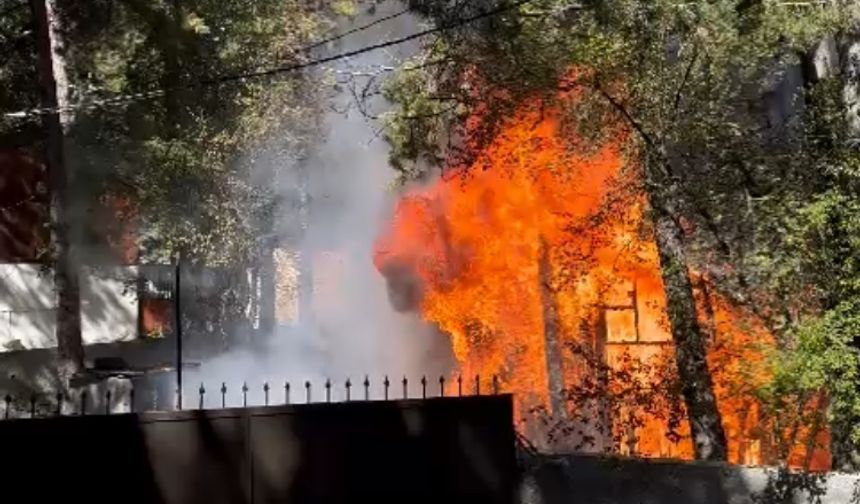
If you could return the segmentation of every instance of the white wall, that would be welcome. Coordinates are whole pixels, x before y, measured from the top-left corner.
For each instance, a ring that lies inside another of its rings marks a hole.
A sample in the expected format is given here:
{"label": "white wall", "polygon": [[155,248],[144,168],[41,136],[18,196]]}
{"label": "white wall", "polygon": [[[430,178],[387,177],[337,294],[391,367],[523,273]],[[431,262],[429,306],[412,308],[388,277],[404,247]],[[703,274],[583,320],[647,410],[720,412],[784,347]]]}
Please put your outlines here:
{"label": "white wall", "polygon": [[[0,352],[13,350],[47,348],[56,346],[55,329],[56,295],[53,288],[52,271],[35,264],[0,264]],[[138,303],[134,280],[138,274],[134,266],[119,267],[87,268],[80,272],[82,335],[85,344],[105,343],[135,339],[137,333]]]}

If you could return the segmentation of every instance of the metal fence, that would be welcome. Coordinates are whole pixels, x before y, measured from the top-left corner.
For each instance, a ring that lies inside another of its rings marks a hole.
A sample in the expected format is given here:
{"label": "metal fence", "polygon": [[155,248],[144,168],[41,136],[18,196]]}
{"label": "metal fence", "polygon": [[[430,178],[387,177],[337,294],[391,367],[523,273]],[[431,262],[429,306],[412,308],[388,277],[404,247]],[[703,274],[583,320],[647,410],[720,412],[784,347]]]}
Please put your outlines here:
{"label": "metal fence", "polygon": [[[512,503],[517,479],[512,397],[508,395],[481,395],[480,379],[462,383],[463,397],[450,397],[443,379],[436,383],[436,394],[432,394],[429,380],[419,380],[421,396],[403,401],[409,394],[409,383],[395,395],[393,382],[382,378],[380,392],[390,388],[389,400],[362,400],[362,396],[330,402],[331,394],[319,394],[320,403],[309,393],[304,404],[124,414],[91,414],[86,408],[75,414],[0,422],[0,470],[8,498],[18,493],[35,502],[70,502],[144,504],[247,504],[289,502],[293,504],[328,502],[427,502]],[[359,390],[373,391],[372,384],[360,383]],[[322,390],[330,391],[336,386],[329,380]],[[289,399],[285,383],[281,403]],[[273,389],[269,387],[269,400],[274,403]],[[354,386],[341,382],[344,392]]]}
{"label": "metal fence", "polygon": [[[213,391],[202,382],[196,390],[196,397],[192,404],[183,403],[179,394],[174,394],[173,405],[175,410],[192,409],[203,410],[212,404],[211,395],[216,397],[216,408],[283,405],[339,402],[333,400],[333,391],[339,389],[343,392],[342,402],[407,399],[426,399],[434,397],[482,396],[482,379],[479,375],[467,380],[461,375],[451,378],[441,376],[431,381],[425,375],[413,383],[405,376],[393,382],[387,374],[374,384],[368,374],[359,382],[354,384],[350,378],[338,383],[328,379],[319,386],[323,393],[310,381],[300,382],[298,396],[290,380],[279,383],[264,382],[259,389],[262,393],[262,403],[249,403],[249,393],[251,389],[246,381],[234,388],[222,381]],[[84,387],[70,396],[60,391],[48,393],[33,392],[23,395],[6,394],[3,398],[2,420],[70,416],[104,415],[158,411],[141,404],[141,391],[153,393],[153,386],[135,386],[133,380],[113,380],[104,382],[99,386]],[[496,395],[501,394],[499,378],[494,375],[484,386],[483,394]],[[372,397],[373,388],[381,388],[381,396]]]}

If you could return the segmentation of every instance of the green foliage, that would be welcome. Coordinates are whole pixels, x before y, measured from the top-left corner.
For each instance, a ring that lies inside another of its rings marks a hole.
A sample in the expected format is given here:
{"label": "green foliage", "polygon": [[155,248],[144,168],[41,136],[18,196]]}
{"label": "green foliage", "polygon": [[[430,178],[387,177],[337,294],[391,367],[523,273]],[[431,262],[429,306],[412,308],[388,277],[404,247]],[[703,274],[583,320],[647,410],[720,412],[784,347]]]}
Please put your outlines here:
{"label": "green foliage", "polygon": [[[317,133],[320,115],[318,88],[306,74],[297,73],[264,79],[239,79],[217,85],[213,79],[296,62],[308,57],[300,50],[333,28],[332,16],[343,11],[348,1],[317,10],[297,0],[230,1],[197,0],[178,2],[163,0],[75,0],[60,3],[65,64],[71,84],[71,102],[78,107],[68,130],[68,161],[72,179],[73,207],[88,214],[106,211],[98,204],[106,194],[124,197],[134,207],[129,224],[138,228],[144,261],[170,261],[179,251],[188,259],[214,265],[243,264],[253,260],[261,249],[260,237],[270,233],[272,210],[277,203],[271,182],[278,170],[289,169],[303,154],[310,139]],[[0,102],[4,111],[36,107],[35,50],[26,32],[30,11],[26,5],[0,24],[24,41],[17,58],[0,64]],[[2,120],[0,133],[16,136],[18,145],[33,145],[42,136],[37,120]],[[102,219],[75,219],[82,223],[76,234],[84,240],[100,240]],[[114,100],[118,96],[142,94],[144,99]],[[5,29],[0,44],[7,42]]]}
{"label": "green foliage", "polygon": [[775,367],[775,378],[769,386],[766,397],[781,399],[807,397],[819,391],[827,390],[830,403],[829,419],[834,430],[847,432],[852,443],[860,444],[860,391],[857,386],[860,381],[860,351],[857,346],[857,339],[860,334],[860,297],[846,301],[817,317],[799,325],[794,329],[791,345],[779,352]]}

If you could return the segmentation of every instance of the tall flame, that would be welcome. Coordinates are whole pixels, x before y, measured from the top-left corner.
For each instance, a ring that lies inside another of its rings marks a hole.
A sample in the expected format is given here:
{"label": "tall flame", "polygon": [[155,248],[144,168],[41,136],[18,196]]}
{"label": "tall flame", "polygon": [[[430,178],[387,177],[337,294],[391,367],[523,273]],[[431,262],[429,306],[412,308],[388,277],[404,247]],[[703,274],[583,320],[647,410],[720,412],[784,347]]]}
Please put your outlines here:
{"label": "tall flame", "polygon": [[[602,360],[616,394],[628,393],[633,381],[645,383],[641,390],[655,389],[648,380],[663,379],[649,373],[672,361],[673,347],[665,311],[666,304],[655,245],[643,223],[643,200],[636,188],[635,170],[626,170],[621,138],[584,153],[574,152],[562,134],[558,115],[534,103],[522,107],[505,125],[472,166],[450,172],[431,185],[406,192],[398,203],[391,225],[375,246],[374,264],[387,277],[395,307],[415,310],[448,335],[466,385],[471,387],[471,376],[497,376],[503,390],[514,393],[525,432],[533,435],[541,429],[533,422],[538,410],[553,419],[573,423],[611,411],[610,430],[625,441],[584,447],[652,456],[692,457],[686,421],[675,422],[657,397],[638,395],[639,400],[655,401],[633,426],[622,427],[618,419],[628,413],[627,406],[603,408],[598,401],[570,403],[570,391],[602,368],[585,365],[582,357],[570,349],[587,347]],[[761,463],[773,460],[754,391],[767,378],[761,354],[774,340],[755,320],[717,295],[700,289],[698,293],[702,322],[713,337],[708,357],[729,442],[730,460],[742,463]],[[829,454],[813,444],[794,442],[788,448],[794,462],[822,470],[829,465]],[[589,439],[586,426],[580,425],[579,439]],[[814,439],[826,443],[826,433]]]}

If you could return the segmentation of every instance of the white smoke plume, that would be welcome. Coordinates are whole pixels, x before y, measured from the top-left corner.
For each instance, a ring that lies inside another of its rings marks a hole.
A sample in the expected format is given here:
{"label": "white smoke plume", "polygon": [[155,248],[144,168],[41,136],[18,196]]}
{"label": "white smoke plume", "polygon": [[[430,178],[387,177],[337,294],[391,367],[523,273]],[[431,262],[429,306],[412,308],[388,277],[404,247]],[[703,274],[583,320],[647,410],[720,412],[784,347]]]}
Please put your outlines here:
{"label": "white smoke plume", "polygon": [[[450,353],[445,337],[410,313],[397,313],[390,305],[384,279],[372,264],[373,243],[390,218],[396,192],[389,189],[396,175],[387,163],[388,146],[379,135],[379,124],[359,111],[347,80],[368,78],[357,74],[378,74],[413,54],[418,47],[406,45],[386,51],[370,52],[336,64],[333,70],[339,84],[332,95],[321,138],[308,159],[300,161],[307,174],[305,182],[310,211],[303,217],[298,217],[293,204],[279,210],[276,229],[293,229],[297,218],[307,218],[307,226],[298,248],[302,257],[330,258],[312,272],[317,284],[322,286],[310,305],[299,306],[300,321],[292,327],[278,326],[262,347],[238,348],[203,362],[199,371],[188,373],[185,387],[186,403],[194,403],[200,381],[207,385],[207,406],[220,404],[219,384],[228,383],[228,403],[236,404],[240,397],[240,388],[245,381],[249,388],[249,404],[262,404],[264,382],[271,384],[270,400],[274,405],[284,401],[284,381],[291,383],[291,401],[305,402],[305,380],[311,381],[314,401],[325,399],[324,380],[332,379],[332,400],[343,400],[346,378],[353,382],[352,398],[362,398],[365,374],[371,379],[371,397],[381,398],[383,376],[390,376],[392,397],[402,395],[401,378],[409,376],[411,396],[420,394],[420,378],[427,375],[428,390],[437,391],[439,376],[450,371]],[[409,16],[399,16],[342,40],[336,51],[355,49],[415,31],[418,23]],[[403,8],[398,2],[383,2],[377,8],[342,23],[341,31],[362,25]],[[295,166],[279,167],[278,187],[288,200],[295,197],[297,188],[303,184]],[[386,105],[380,98],[368,101],[373,115],[383,111]],[[289,165],[295,161],[272,158],[271,162]]]}

